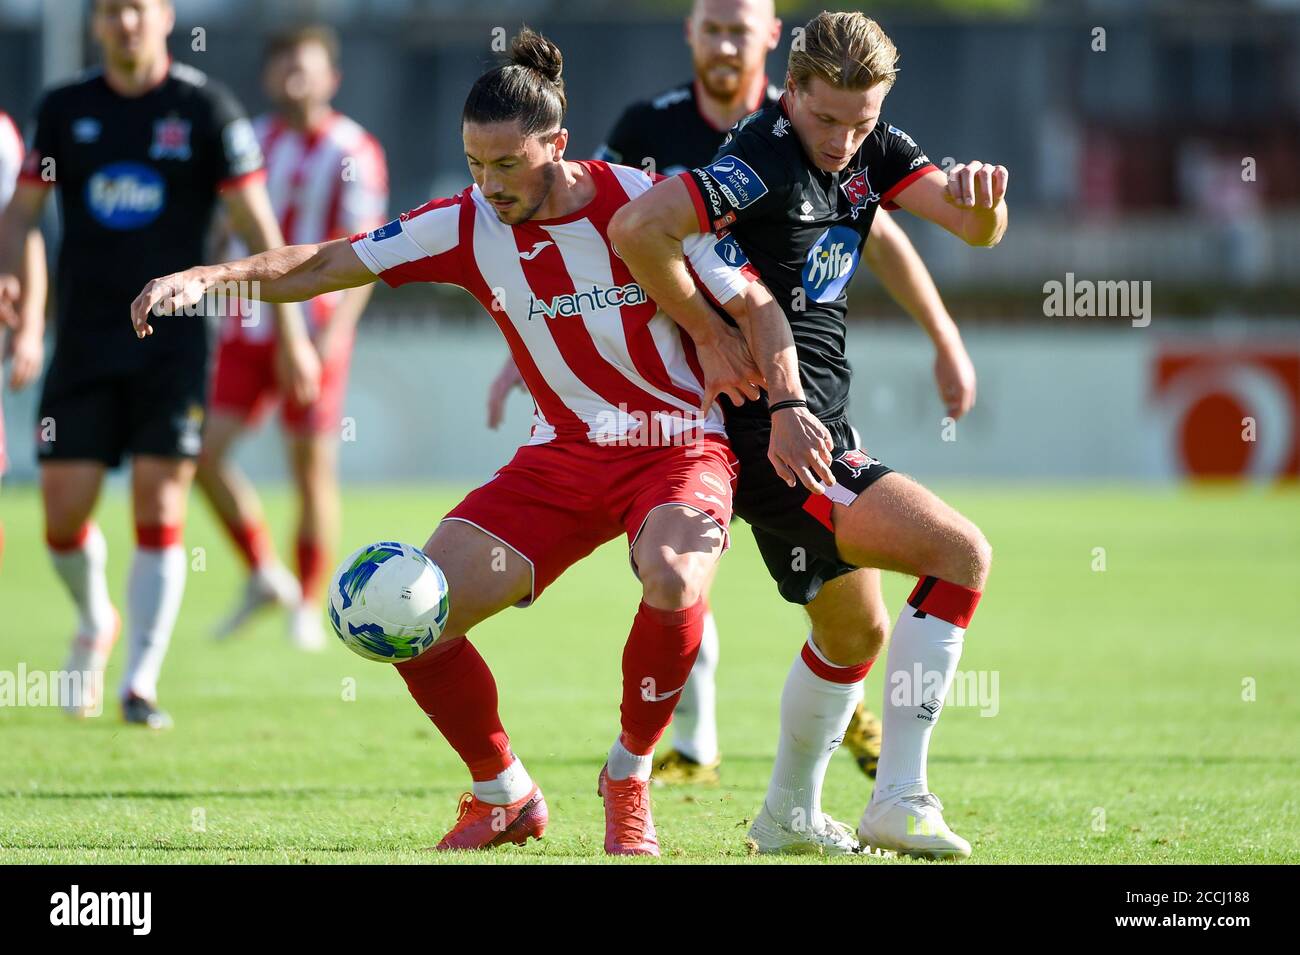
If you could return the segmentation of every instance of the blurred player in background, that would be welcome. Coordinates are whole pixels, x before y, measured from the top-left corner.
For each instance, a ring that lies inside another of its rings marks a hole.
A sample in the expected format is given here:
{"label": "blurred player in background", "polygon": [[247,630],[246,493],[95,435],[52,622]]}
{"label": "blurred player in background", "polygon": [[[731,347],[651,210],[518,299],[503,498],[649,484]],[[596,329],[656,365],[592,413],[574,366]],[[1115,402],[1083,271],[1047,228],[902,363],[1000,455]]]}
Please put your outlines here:
{"label": "blurred player in background", "polygon": [[[209,337],[205,321],[174,322],[143,348],[123,326],[134,294],[147,278],[201,258],[218,197],[237,232],[254,250],[279,246],[281,237],[265,191],[260,150],[248,120],[230,93],[191,67],[172,63],[166,45],[176,17],[170,0],[95,0],[92,30],[103,52],[103,66],[47,93],[39,107],[34,140],[0,229],[0,296],[11,305],[29,295],[13,275],[52,186],[59,189],[63,227],[57,279],[58,337],[41,398],[37,434],[47,538],[53,563],[80,616],[66,670],[92,674],[85,696],[66,705],[77,716],[98,709],[93,695],[121,625],[106,580],[107,543],[92,518],[106,470],[132,456],[132,493],[137,545],[128,583],[129,655],[120,690],[124,719],[156,729],[171,723],[157,705],[157,682],[184,592],[187,562],[181,542],[188,493],[200,445],[209,370]],[[283,348],[278,366],[286,386],[305,401],[315,392],[320,367],[296,305],[275,310]]]}
{"label": "blurred player in background", "polygon": [[[165,317],[215,283],[249,280],[269,299],[299,299],[382,280],[393,287],[417,281],[453,284],[468,290],[497,322],[529,384],[537,409],[531,438],[493,478],[469,494],[437,527],[424,550],[445,572],[451,593],[450,618],[434,648],[396,667],[417,704],[462,758],[473,780],[456,824],[438,846],[442,849],[481,849],[542,835],[549,814],[540,790],[513,751],[498,714],[496,680],[466,635],[478,623],[512,606],[529,604],[568,568],[604,543],[624,534],[642,593],[623,652],[621,727],[597,780],[605,808],[605,850],[616,855],[660,855],[648,792],[654,747],[669,722],[701,640],[704,588],[726,547],[733,473],[720,410],[705,395],[716,388],[757,398],[756,373],[737,332],[722,321],[698,288],[674,324],[641,292],[603,233],[611,215],[654,182],[645,172],[596,161],[568,162],[561,51],[527,28],[513,42],[509,61],[477,79],[464,106],[462,132],[474,185],[449,198],[435,199],[367,234],[323,244],[291,246],[236,262],[196,268],[150,281],[132,305],[132,318],[141,336],[179,321]],[[712,235],[698,235],[685,245],[698,279],[738,322],[746,321],[751,275],[728,262]]]}
{"label": "blurred player in background", "polygon": [[[948,827],[927,779],[929,741],[955,674],[965,633],[983,591],[991,560],[990,545],[976,526],[920,485],[860,450],[847,419],[851,370],[845,357],[847,288],[879,208],[901,207],[976,246],[995,246],[1005,232],[1007,169],[975,161],[941,172],[907,133],[881,118],[883,104],[897,73],[898,50],[875,22],[857,12],[823,13],[805,25],[802,44],[792,47],[783,99],[741,122],[712,162],[660,183],[615,214],[610,233],[633,273],[669,313],[693,296],[693,284],[681,258],[681,238],[708,228],[723,232],[775,299],[744,331],[766,384],[763,399],[727,407],[727,430],[741,464],[736,501],[783,599],[806,607],[812,629],[792,665],[782,695],[780,736],[769,790],[749,832],[759,851],[850,853],[862,845],[932,858],[966,858],[971,846]],[[883,743],[876,785],[856,832],[823,813],[820,803],[825,770],[863,693],[862,681],[885,643],[879,570],[900,571],[920,578],[893,630],[887,661]]]}
{"label": "blurred player in background", "polygon": [[[280,604],[291,608],[290,639],[300,648],[314,650],[324,647],[322,590],[338,535],[340,506],[336,472],[339,430],[355,326],[370,297],[371,285],[314,298],[306,307],[322,371],[319,397],[306,405],[281,394],[275,373],[276,335],[259,302],[250,302],[224,322],[218,347],[211,403],[196,478],[250,569],[241,605],[218,627],[218,636],[229,636],[262,607]],[[382,222],[387,203],[387,170],[382,147],[361,125],[330,107],[340,85],[338,37],[328,26],[306,26],[274,36],[265,48],[263,82],[275,110],[253,122],[267,168],[267,188],[286,243],[318,243],[373,229]],[[281,416],[300,508],[296,535],[297,581],[277,559],[256,491],[231,458],[232,446],[278,398],[281,402]],[[247,256],[248,248],[233,242],[222,258]]]}
{"label": "blurred player in background", "polygon": [[[8,386],[16,392],[37,379],[43,366],[44,347],[44,314],[47,286],[44,244],[39,230],[33,226],[23,242],[19,272],[23,279],[11,281],[9,291],[0,295],[0,357],[12,359]],[[17,126],[8,114],[0,111],[0,214],[6,208],[14,192],[24,155],[23,141]],[[3,410],[0,405],[0,480],[7,469]],[[0,522],[0,562],[3,558],[4,528]]]}
{"label": "blurred player in background", "polygon": [[[781,25],[771,0],[697,0],[684,26],[694,70],[693,79],[646,101],[634,103],[620,117],[596,157],[671,176],[709,162],[721,146],[728,130],[745,116],[779,101],[782,89],[768,82],[766,56],[780,43]],[[966,413],[975,402],[975,371],[957,330],[924,263],[901,227],[885,212],[876,215],[861,255],[892,297],[930,337],[935,347],[934,373],[947,413],[956,419]],[[720,764],[716,716],[716,670],[719,658],[718,630],[709,611],[699,654],[674,716],[672,750],[655,766],[655,780],[662,783],[716,783]],[[864,773],[874,778],[880,751],[880,721],[859,703],[843,740]],[[489,426],[498,427],[508,392],[522,380],[509,357],[489,390]],[[886,612],[871,625],[883,638],[891,625]]]}

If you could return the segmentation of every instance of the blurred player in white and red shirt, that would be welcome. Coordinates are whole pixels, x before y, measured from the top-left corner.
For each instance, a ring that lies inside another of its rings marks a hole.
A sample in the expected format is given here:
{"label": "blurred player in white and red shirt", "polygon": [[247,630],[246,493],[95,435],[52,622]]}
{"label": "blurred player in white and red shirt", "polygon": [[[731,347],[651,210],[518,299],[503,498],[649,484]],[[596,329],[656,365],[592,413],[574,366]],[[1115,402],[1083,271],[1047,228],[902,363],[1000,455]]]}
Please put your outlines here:
{"label": "blurred player in white and red shirt", "polygon": [[[39,377],[43,363],[44,313],[46,294],[46,273],[43,241],[39,230],[31,229],[23,251],[22,268],[24,276],[21,299],[16,308],[0,305],[0,355],[11,360],[9,387],[17,392]],[[25,152],[22,137],[16,125],[8,114],[0,110],[0,214],[12,197]],[[5,440],[3,410],[0,406],[0,478],[6,472],[8,461]],[[3,525],[0,523],[0,557],[4,546]],[[10,331],[5,335],[5,325]]]}
{"label": "blurred player in white and red shirt", "polygon": [[[667,726],[702,639],[705,588],[726,545],[734,471],[714,393],[757,399],[756,373],[738,334],[707,304],[705,288],[743,328],[768,299],[728,246],[711,235],[683,236],[694,275],[669,303],[649,301],[605,233],[613,213],[653,185],[644,171],[596,161],[568,162],[560,50],[527,29],[513,43],[510,62],[479,77],[466,100],[461,131],[474,185],[451,198],[436,199],[352,241],[294,246],[231,263],[193,268],[150,281],[131,307],[136,333],[143,336],[207,290],[227,281],[256,282],[263,300],[299,300],[381,279],[393,287],[415,281],[455,284],[470,292],[497,323],[532,394],[537,411],[531,440],[493,478],[472,492],[444,518],[424,547],[450,582],[451,615],[434,648],[396,666],[414,699],[468,766],[473,790],[439,849],[481,849],[542,835],[547,822],[546,802],[511,747],[497,711],[497,686],[485,661],[465,636],[472,627],[511,606],[529,604],[566,569],[604,543],[625,534],[642,593],[623,652],[621,726],[597,785],[605,801],[605,851],[620,855],[659,855],[647,788],[655,745]],[[414,402],[458,401],[463,397],[417,387]]]}
{"label": "blurred player in white and red shirt", "polygon": [[[275,374],[276,330],[261,302],[246,302],[223,322],[198,481],[249,567],[249,576],[241,604],[218,628],[218,636],[229,636],[258,609],[278,603],[291,608],[290,638],[301,649],[320,649],[324,644],[321,607],[323,582],[338,535],[337,444],[355,325],[370,298],[371,288],[363,287],[320,295],[306,306],[322,368],[319,398],[306,405],[281,397]],[[330,106],[340,84],[338,38],[327,26],[304,26],[271,38],[264,57],[264,89],[277,108],[254,122],[266,164],[268,190],[287,245],[324,242],[376,227],[386,214],[388,184],[384,153],[377,140],[356,122]],[[296,538],[297,580],[277,559],[256,491],[229,457],[232,443],[278,401],[300,506]],[[232,241],[226,257],[243,257],[249,250]]]}

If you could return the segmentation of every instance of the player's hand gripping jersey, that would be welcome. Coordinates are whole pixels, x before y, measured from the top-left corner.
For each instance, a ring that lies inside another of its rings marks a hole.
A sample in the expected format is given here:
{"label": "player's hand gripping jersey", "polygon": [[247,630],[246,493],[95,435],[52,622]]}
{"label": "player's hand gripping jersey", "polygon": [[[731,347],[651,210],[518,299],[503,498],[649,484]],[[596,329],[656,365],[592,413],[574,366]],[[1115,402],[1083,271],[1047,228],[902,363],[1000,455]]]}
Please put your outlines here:
{"label": "player's hand gripping jersey", "polygon": [[[585,207],[562,217],[504,225],[476,185],[451,198],[434,200],[369,233],[353,236],[353,248],[365,264],[392,287],[418,280],[454,284],[468,290],[497,321],[537,408],[531,439],[492,479],[472,492],[444,519],[467,522],[508,544],[527,559],[534,576],[530,602],[570,565],[622,532],[632,547],[653,510],[678,505],[706,514],[725,534],[730,520],[734,462],[716,405],[701,420],[702,376],[690,340],[636,283],[606,235],[614,211],[654,184],[642,171],[592,160],[581,164],[595,182],[595,196]],[[749,274],[728,262],[714,236],[700,234],[684,243],[699,283],[722,304],[751,282]]]}
{"label": "player's hand gripping jersey", "polygon": [[[353,236],[353,248],[365,264],[391,287],[417,281],[453,284],[468,290],[497,321],[537,408],[530,444],[562,439],[608,443],[646,443],[644,427],[669,438],[691,440],[688,432],[724,435],[723,419],[715,406],[702,420],[697,414],[703,392],[702,377],[690,338],[652,302],[632,276],[607,237],[608,222],[617,209],[649,188],[654,180],[642,171],[596,161],[582,163],[595,182],[596,195],[588,205],[564,217],[504,225],[476,185],[451,198],[433,200],[372,232]],[[750,282],[745,272],[731,262],[714,236],[705,234],[686,240],[687,257],[701,285],[719,302],[726,302]]]}
{"label": "player's hand gripping jersey", "polygon": [[[776,298],[790,322],[799,355],[801,376],[811,411],[826,423],[844,415],[851,372],[844,351],[848,284],[861,259],[861,252],[877,208],[894,209],[891,199],[934,166],[913,139],[881,118],[844,171],[827,174],[809,162],[780,102],[748,116],[738,124],[711,163],[682,174],[695,203],[702,230],[725,231]],[[767,418],[766,406],[756,401],[729,412],[728,422]]]}
{"label": "player's hand gripping jersey", "polygon": [[861,449],[846,416],[851,371],[845,353],[847,290],[878,207],[893,208],[892,198],[934,167],[909,135],[881,119],[843,172],[825,173],[809,161],[781,103],[743,119],[710,164],[681,174],[693,198],[702,228],[728,232],[721,247],[732,246],[730,257],[751,267],[772,292],[790,324],[809,408],[830,431],[833,445],[831,470],[838,482],[823,494],[812,494],[800,484],[791,489],[768,462],[771,419],[764,400],[727,408],[728,433],[741,467],[735,499],[735,511],[751,525],[762,556],[784,599],[804,605],[814,599],[824,583],[855,569],[840,559],[832,519],[832,503],[847,504],[891,469]]}

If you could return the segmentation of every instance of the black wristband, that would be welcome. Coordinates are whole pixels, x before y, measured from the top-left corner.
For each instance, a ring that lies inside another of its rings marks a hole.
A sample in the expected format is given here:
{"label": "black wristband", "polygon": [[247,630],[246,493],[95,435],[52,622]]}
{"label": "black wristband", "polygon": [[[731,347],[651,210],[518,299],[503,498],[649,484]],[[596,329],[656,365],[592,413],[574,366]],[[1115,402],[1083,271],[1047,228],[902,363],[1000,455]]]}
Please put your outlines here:
{"label": "black wristband", "polygon": [[774,413],[777,411],[789,408],[808,408],[807,400],[797,399],[789,399],[769,405],[769,413]]}

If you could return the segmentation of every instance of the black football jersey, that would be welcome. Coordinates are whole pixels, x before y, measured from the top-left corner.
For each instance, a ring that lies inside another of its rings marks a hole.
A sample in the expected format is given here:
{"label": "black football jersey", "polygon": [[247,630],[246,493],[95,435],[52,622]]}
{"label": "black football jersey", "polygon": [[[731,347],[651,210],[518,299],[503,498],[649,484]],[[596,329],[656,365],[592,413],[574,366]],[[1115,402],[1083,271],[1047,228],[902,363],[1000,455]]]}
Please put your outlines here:
{"label": "black football jersey", "polygon": [[257,137],[242,108],[230,93],[195,68],[173,63],[165,80],[140,96],[126,97],[112,90],[99,69],[47,92],[38,109],[34,138],[22,171],[23,180],[57,186],[62,224],[62,239],[56,279],[58,344],[64,362],[77,355],[100,366],[138,367],[145,356],[189,346],[208,333],[202,318],[183,318],[155,323],[156,334],[142,343],[136,340],[129,321],[129,305],[149,279],[200,264],[219,190],[261,171],[262,159]]}
{"label": "black football jersey", "polygon": [[[723,143],[728,131],[714,127],[699,109],[696,82],[691,81],[648,100],[635,103],[626,109],[617,121],[606,142],[598,148],[594,158],[672,176],[708,162]],[[776,103],[782,94],[780,88],[767,84],[759,108]]]}
{"label": "black football jersey", "polygon": [[[798,353],[802,380],[811,411],[827,421],[841,417],[847,406],[850,370],[845,353],[847,286],[857,266],[877,208],[896,209],[892,198],[935,167],[912,138],[882,117],[843,172],[825,173],[808,159],[781,102],[754,113],[738,123],[712,161],[681,175],[692,191],[702,230],[727,234],[716,248],[738,265],[747,260],[780,303],[790,323]],[[767,418],[766,402],[748,402],[728,412],[728,425]]]}

